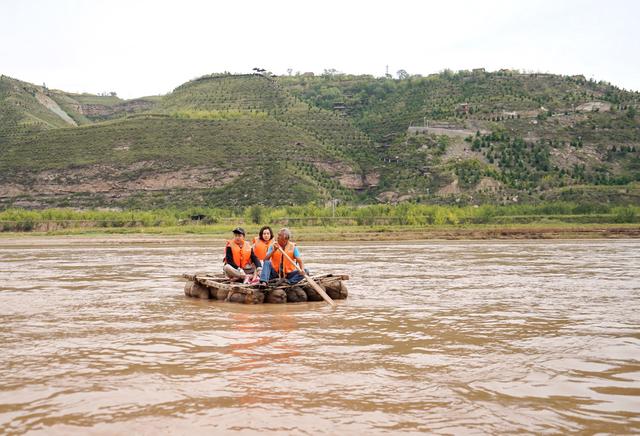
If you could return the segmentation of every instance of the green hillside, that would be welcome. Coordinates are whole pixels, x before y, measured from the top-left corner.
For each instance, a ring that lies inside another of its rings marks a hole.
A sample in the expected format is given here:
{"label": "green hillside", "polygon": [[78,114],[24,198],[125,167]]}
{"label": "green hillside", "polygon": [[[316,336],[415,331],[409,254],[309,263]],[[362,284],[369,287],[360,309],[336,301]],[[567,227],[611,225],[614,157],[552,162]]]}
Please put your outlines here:
{"label": "green hillside", "polygon": [[123,100],[114,95],[74,94],[35,85],[2,75],[0,80],[0,131],[7,135],[16,132],[45,130],[90,124],[94,122],[120,118],[131,114],[150,110],[160,98],[155,96],[131,100]]}
{"label": "green hillside", "polygon": [[[607,83],[588,81],[582,76],[564,76],[548,74],[526,74],[508,70],[492,73],[479,70],[454,73],[449,71],[424,77],[420,76],[409,76],[401,80],[346,75],[298,76],[280,78],[281,83],[296,95],[316,106],[330,110],[337,104],[343,104],[356,125],[378,141],[384,141],[393,135],[402,135],[410,125],[423,125],[425,120],[438,121],[492,121],[499,122],[516,117],[518,112],[523,119],[535,112],[545,111],[554,114],[574,114],[582,104],[597,101],[611,103],[616,109],[640,103],[640,95],[636,92],[623,91]],[[469,109],[468,113],[462,113],[460,106],[467,103]]]}
{"label": "green hillside", "polygon": [[43,87],[20,81],[4,76],[0,76],[0,133],[9,134],[16,132],[21,132],[52,129],[64,127],[76,124],[66,112],[60,111],[56,114],[56,103],[47,94],[47,90]]}
{"label": "green hillside", "polygon": [[54,205],[61,201],[66,205],[79,202],[84,206],[102,206],[110,204],[139,206],[206,203],[233,205],[277,202],[300,203],[336,197],[352,200],[353,194],[335,181],[330,167],[322,171],[316,164],[345,166],[335,154],[306,132],[261,114],[241,113],[215,119],[185,119],[166,116],[145,116],[76,128],[58,129],[14,136],[3,145],[0,157],[0,184],[23,187],[14,201],[30,202],[38,198],[31,193],[47,191],[47,204]]}
{"label": "green hillside", "polygon": [[350,164],[365,167],[372,161],[367,153],[373,142],[347,119],[336,114],[332,111],[310,105],[302,101],[283,88],[277,80],[258,74],[249,75],[218,75],[206,76],[187,83],[177,88],[159,103],[156,109],[160,112],[186,118],[213,118],[242,113],[258,114],[280,121],[286,125],[302,130],[330,149],[336,155]]}
{"label": "green hillside", "polygon": [[51,90],[2,76],[0,80],[0,207],[90,206],[139,207],[207,205],[298,204],[339,199],[346,203],[413,202],[466,204],[529,202],[560,200],[636,204],[640,177],[640,94],[580,77],[476,70],[442,73],[425,77],[403,75],[402,80],[335,74],[274,77],[264,74],[208,75],[183,84],[167,95],[123,100],[114,95],[99,96]]}
{"label": "green hillside", "polygon": [[639,93],[623,91],[609,84],[585,80],[581,75],[570,77],[546,74],[525,74],[506,70],[494,73],[478,70],[443,73],[426,77],[408,76],[402,80],[378,79],[366,76],[335,75],[286,77],[281,79],[282,84],[308,103],[324,108],[338,108],[352,119],[354,124],[385,147],[379,155],[385,163],[380,186],[394,193],[414,198],[429,196],[435,190],[459,198],[489,201],[516,195],[540,198],[541,192],[575,184],[624,185],[639,178],[638,156],[640,133],[636,112],[640,97]]}

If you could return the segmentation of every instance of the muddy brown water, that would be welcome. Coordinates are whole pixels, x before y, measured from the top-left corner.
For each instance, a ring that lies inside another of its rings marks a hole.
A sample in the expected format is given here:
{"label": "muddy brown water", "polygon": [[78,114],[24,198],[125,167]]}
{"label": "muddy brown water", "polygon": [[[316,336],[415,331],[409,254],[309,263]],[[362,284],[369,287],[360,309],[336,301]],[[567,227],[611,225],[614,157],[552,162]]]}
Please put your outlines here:
{"label": "muddy brown water", "polygon": [[302,253],[312,271],[348,273],[350,297],[333,310],[324,303],[248,306],[184,298],[180,273],[220,269],[221,242],[194,238],[98,239],[57,237],[45,239],[0,239],[0,434],[419,434],[529,434],[602,433],[627,434],[640,433],[640,240],[371,243],[302,243]]}

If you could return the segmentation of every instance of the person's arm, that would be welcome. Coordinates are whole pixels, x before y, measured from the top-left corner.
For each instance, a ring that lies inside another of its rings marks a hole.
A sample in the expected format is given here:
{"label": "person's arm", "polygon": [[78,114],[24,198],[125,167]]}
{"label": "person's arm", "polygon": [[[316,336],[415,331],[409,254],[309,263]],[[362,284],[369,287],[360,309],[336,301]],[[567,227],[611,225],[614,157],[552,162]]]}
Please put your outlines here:
{"label": "person's arm", "polygon": [[225,254],[226,263],[233,267],[233,268],[238,269],[238,267],[235,263],[233,259],[233,257],[232,250],[230,246],[227,246],[226,249],[226,256]]}
{"label": "person's arm", "polygon": [[298,264],[301,270],[302,269],[304,272],[304,264],[301,257],[297,246],[296,248],[295,246],[293,255],[295,260]]}
{"label": "person's arm", "polygon": [[264,261],[270,260],[273,254],[275,249],[274,248],[274,244],[273,244],[269,246],[267,253],[265,257]]}
{"label": "person's arm", "polygon": [[260,268],[262,268],[262,264],[255,254],[253,248],[251,251],[251,260],[257,269]]}

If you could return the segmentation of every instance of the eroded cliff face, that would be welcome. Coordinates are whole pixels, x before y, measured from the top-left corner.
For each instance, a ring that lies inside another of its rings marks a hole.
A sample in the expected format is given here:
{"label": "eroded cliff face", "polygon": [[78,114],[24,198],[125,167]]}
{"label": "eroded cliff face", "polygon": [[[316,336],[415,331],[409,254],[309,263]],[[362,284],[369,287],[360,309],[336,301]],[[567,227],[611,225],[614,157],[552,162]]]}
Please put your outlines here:
{"label": "eroded cliff face", "polygon": [[60,196],[93,196],[105,198],[124,198],[138,194],[184,190],[195,191],[221,187],[235,180],[242,173],[235,170],[225,170],[207,167],[198,167],[179,169],[164,167],[155,162],[144,161],[125,166],[105,165],[101,164],[78,168],[71,168],[63,170],[48,170],[35,173],[28,172],[16,174],[9,180],[0,181],[0,204],[12,204],[17,206],[44,207],[50,204],[58,204]]}
{"label": "eroded cliff face", "polygon": [[127,101],[111,106],[99,104],[81,104],[78,109],[78,112],[92,119],[100,119],[112,117],[112,116],[124,113],[133,113],[148,110],[153,106],[153,102],[141,99]]}
{"label": "eroded cliff face", "polygon": [[343,162],[337,161],[316,161],[312,163],[317,169],[322,171],[332,178],[336,179],[341,186],[351,189],[360,189],[371,188],[377,186],[379,182],[380,176],[378,172],[373,172],[364,175],[358,172],[351,166]]}
{"label": "eroded cliff face", "polygon": [[45,94],[40,92],[36,92],[35,97],[39,103],[58,116],[66,123],[77,128],[77,124],[55,101]]}

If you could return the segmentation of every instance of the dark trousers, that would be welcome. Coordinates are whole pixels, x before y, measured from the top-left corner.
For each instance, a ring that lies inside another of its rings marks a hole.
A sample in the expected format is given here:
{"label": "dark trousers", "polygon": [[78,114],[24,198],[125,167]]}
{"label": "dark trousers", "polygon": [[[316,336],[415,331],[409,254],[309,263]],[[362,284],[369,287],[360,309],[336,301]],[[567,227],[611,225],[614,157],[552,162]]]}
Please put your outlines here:
{"label": "dark trousers", "polygon": [[[260,279],[261,282],[268,282],[269,280],[276,279],[279,277],[278,273],[274,270],[271,262],[272,261],[268,260],[263,262],[263,267]],[[289,284],[294,284],[299,282],[305,277],[297,270],[296,270],[286,275],[286,279]],[[309,275],[309,271],[305,268],[305,272]]]}

